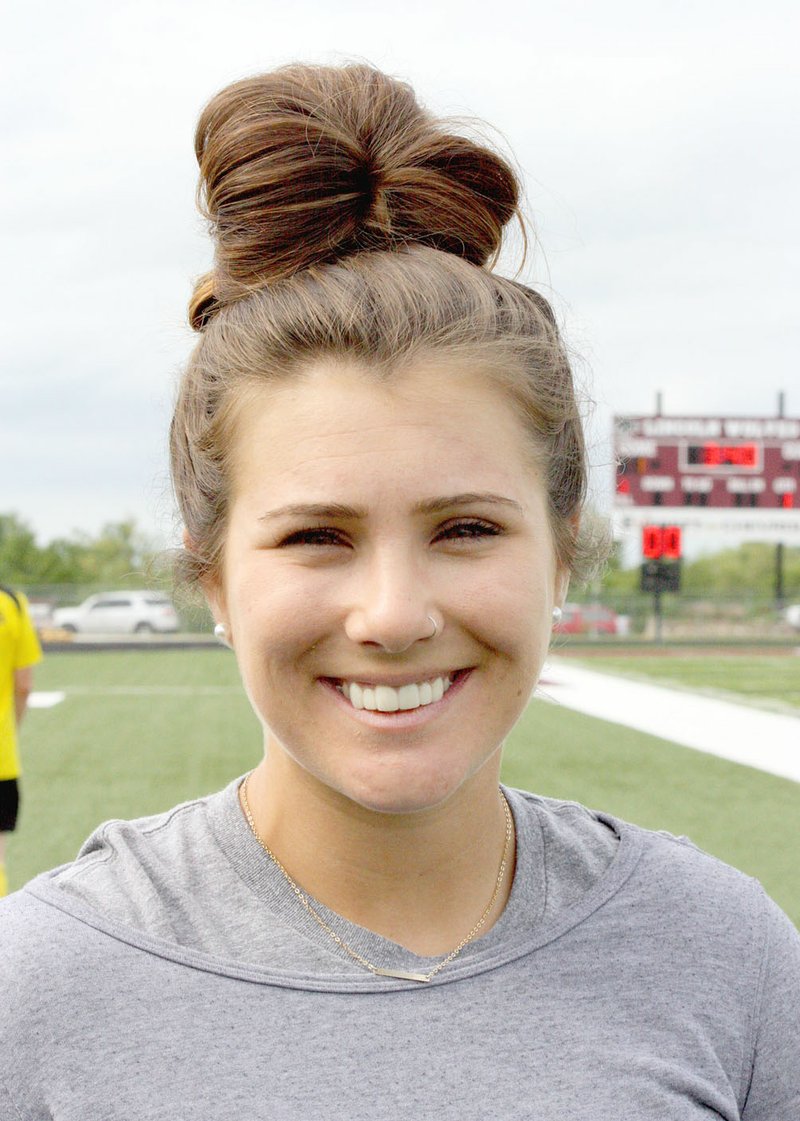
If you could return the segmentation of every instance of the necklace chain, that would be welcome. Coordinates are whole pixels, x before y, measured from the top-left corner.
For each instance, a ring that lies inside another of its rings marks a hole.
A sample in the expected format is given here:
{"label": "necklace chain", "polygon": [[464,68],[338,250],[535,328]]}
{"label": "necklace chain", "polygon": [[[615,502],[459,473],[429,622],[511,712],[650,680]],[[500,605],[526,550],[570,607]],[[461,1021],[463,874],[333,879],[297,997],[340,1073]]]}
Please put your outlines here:
{"label": "necklace chain", "polygon": [[513,821],[508,802],[501,789],[500,793],[504,809],[506,828],[504,845],[498,873],[490,900],[477,922],[459,944],[431,970],[424,974],[382,968],[367,960],[345,941],[321,916],[281,862],[268,846],[257,830],[250,807],[247,794],[247,787],[252,771],[245,779],[241,787],[242,803],[246,819],[253,836],[280,872],[305,910],[338,946],[363,967],[375,975],[427,982],[431,981],[436,975],[458,956],[461,952],[477,935],[484,925],[498,898],[507,866],[513,834]]}

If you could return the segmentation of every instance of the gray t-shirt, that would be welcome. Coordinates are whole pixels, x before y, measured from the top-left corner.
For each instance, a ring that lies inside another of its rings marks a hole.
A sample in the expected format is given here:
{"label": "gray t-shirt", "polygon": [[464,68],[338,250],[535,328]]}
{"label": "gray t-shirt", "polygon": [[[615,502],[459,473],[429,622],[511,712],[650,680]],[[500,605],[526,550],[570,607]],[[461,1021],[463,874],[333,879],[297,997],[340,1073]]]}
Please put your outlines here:
{"label": "gray t-shirt", "polygon": [[[248,829],[237,803],[236,782],[220,793],[138,822],[108,822],[91,837],[75,862],[39,878],[0,905],[0,1115],[16,1121],[232,1121],[307,1121],[312,1118],[458,1121],[531,1118],[541,1121],[688,1121],[711,1118],[782,1121],[800,1118],[800,936],[755,882],[676,838],[649,832],[572,804],[507,790],[517,829],[517,863],[511,896],[501,919],[427,985],[374,976],[348,957],[307,914]],[[393,968],[426,973],[434,964],[318,906],[341,936],[368,960]]]}

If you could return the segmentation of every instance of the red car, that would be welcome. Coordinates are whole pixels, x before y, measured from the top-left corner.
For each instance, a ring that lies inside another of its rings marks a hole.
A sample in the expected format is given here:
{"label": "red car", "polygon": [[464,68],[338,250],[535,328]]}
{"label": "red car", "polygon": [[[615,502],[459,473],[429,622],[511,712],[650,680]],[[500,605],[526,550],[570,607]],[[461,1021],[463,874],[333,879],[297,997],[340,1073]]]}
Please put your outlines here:
{"label": "red car", "polygon": [[555,633],[582,635],[615,635],[623,632],[620,616],[609,608],[596,604],[572,604],[568,603],[564,606],[562,618],[554,627]]}

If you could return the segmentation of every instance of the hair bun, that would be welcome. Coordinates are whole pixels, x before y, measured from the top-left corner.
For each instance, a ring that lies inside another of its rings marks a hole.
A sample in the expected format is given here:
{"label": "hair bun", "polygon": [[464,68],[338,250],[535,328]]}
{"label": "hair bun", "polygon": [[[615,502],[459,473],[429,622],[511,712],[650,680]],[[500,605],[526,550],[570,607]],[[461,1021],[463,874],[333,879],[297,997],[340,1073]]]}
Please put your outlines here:
{"label": "hair bun", "polygon": [[202,113],[196,133],[196,152],[201,173],[198,205],[211,222],[216,242],[215,271],[200,280],[191,308],[192,323],[200,328],[220,305],[268,282],[363,250],[395,249],[414,242],[453,253],[481,266],[499,249],[504,224],[515,214],[518,198],[517,179],[508,164],[490,149],[448,132],[419,106],[410,87],[366,65],[340,67],[292,66],[230,85],[213,98]]}

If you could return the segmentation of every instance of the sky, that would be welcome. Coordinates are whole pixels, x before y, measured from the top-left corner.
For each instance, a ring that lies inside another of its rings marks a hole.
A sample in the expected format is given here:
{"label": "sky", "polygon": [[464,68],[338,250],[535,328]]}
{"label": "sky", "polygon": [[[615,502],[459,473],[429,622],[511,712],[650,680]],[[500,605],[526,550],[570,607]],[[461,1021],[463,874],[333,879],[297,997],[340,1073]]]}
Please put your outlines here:
{"label": "sky", "polygon": [[665,414],[774,415],[780,390],[786,393],[786,415],[800,416],[798,246],[800,170],[798,135],[800,7],[795,0],[706,0],[488,3],[408,0],[398,4],[217,0],[13,1],[6,7],[0,72],[3,254],[0,383],[0,512],[16,512],[44,541],[131,517],[161,544],[177,534],[167,469],[166,438],[177,376],[193,345],[185,314],[193,280],[211,264],[211,245],[195,207],[194,125],[203,103],[227,82],[291,61],[368,61],[411,82],[422,102],[435,113],[482,119],[522,173],[537,246],[521,277],[552,298],[576,360],[577,375],[594,407],[589,425],[594,491],[601,507],[608,504],[612,479],[611,415],[651,413],[660,392]]}

